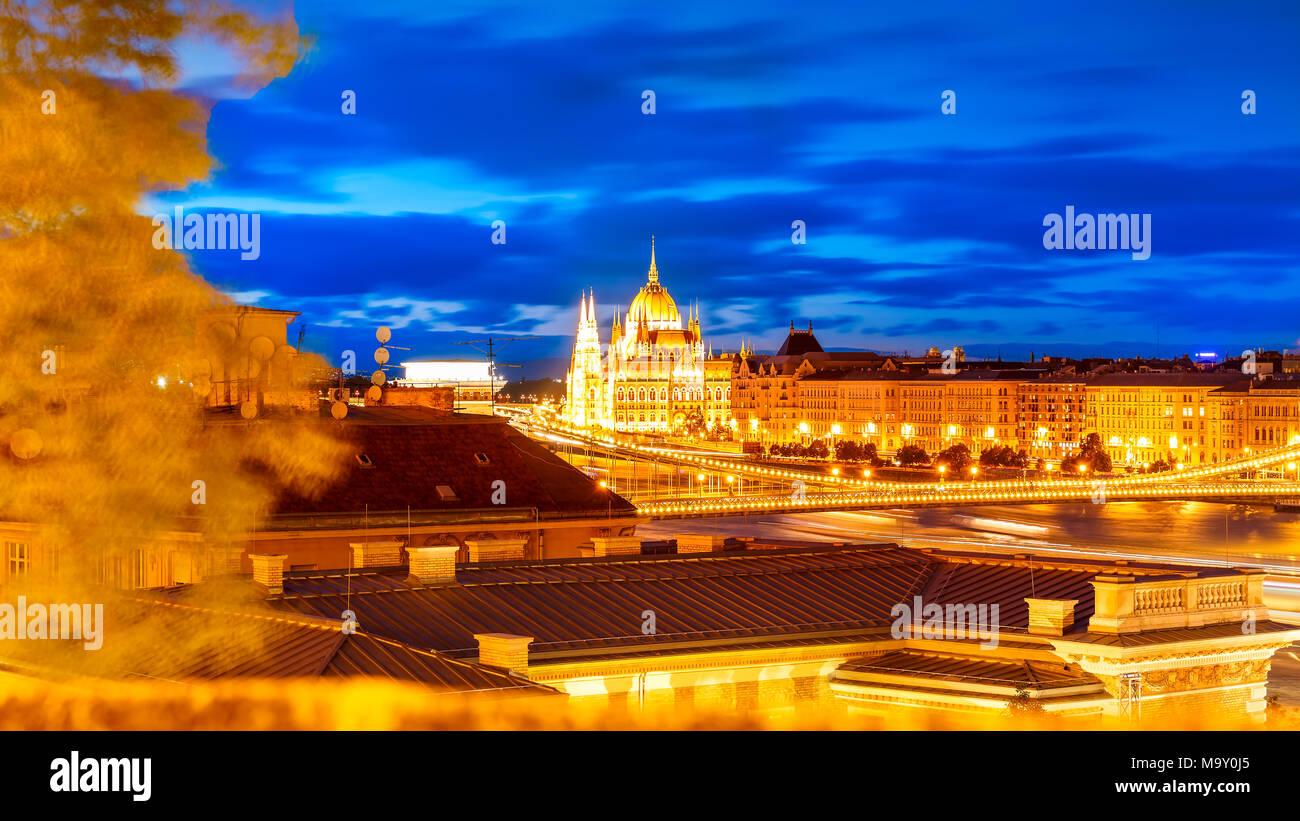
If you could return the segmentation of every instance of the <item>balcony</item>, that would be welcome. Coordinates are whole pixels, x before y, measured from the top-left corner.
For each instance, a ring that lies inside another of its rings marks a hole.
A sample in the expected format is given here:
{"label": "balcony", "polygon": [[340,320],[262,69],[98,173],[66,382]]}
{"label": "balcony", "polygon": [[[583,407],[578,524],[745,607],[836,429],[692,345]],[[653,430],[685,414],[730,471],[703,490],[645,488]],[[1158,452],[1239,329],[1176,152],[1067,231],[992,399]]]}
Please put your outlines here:
{"label": "balcony", "polygon": [[1095,591],[1095,608],[1087,629],[1097,633],[1131,633],[1151,630],[1185,628],[1228,623],[1243,623],[1252,618],[1262,620],[1267,618],[1267,611],[1262,602],[1262,584],[1266,574],[1258,571],[1229,570],[1225,571],[1201,571],[1195,574],[1151,577],[1099,575],[1092,581]]}

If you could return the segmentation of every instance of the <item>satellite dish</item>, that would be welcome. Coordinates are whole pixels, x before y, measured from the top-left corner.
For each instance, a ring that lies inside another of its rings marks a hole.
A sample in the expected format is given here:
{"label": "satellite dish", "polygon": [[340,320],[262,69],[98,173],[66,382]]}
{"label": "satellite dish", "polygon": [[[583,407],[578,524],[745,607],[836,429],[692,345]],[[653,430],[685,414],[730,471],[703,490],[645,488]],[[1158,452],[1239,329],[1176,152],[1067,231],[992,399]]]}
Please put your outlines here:
{"label": "satellite dish", "polygon": [[263,336],[257,336],[249,343],[249,350],[253,357],[261,361],[266,361],[270,359],[275,352],[275,343],[267,337]]}
{"label": "satellite dish", "polygon": [[391,330],[386,326],[380,326],[376,332],[376,340],[382,344],[386,344],[391,338]]}
{"label": "satellite dish", "polygon": [[256,418],[258,411],[256,402],[250,400],[242,403],[240,409],[241,416],[246,420],[250,420]]}
{"label": "satellite dish", "polygon": [[28,428],[16,430],[10,440],[10,449],[17,458],[25,460],[33,458],[41,452],[43,444],[41,437],[35,430]]}
{"label": "satellite dish", "polygon": [[220,347],[227,347],[235,341],[237,334],[235,326],[231,323],[222,321],[223,322],[216,322],[208,326],[206,333],[210,340],[215,343]]}
{"label": "satellite dish", "polygon": [[337,420],[342,420],[348,413],[348,406],[345,402],[339,401],[335,401],[331,407],[331,415]]}
{"label": "satellite dish", "polygon": [[386,381],[386,375],[383,370],[376,369],[372,374],[372,383],[377,386],[383,386]]}
{"label": "satellite dish", "polygon": [[191,387],[195,394],[199,396],[205,396],[211,391],[211,380],[206,376],[201,375],[194,378],[191,382]]}
{"label": "satellite dish", "polygon": [[376,385],[372,385],[367,391],[367,400],[373,403],[379,403],[382,397],[382,391],[380,387]]}
{"label": "satellite dish", "polygon": [[386,364],[389,360],[389,352],[387,348],[382,347],[375,349],[374,356],[375,361],[380,365]]}

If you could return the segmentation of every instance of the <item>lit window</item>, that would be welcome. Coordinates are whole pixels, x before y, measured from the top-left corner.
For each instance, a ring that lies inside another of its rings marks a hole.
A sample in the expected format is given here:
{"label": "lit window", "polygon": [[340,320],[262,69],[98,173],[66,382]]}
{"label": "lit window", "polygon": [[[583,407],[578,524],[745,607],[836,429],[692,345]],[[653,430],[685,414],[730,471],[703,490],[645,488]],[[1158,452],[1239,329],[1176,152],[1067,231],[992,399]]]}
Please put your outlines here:
{"label": "lit window", "polygon": [[29,544],[22,542],[6,542],[6,553],[8,557],[9,575],[10,579],[27,576],[30,565]]}

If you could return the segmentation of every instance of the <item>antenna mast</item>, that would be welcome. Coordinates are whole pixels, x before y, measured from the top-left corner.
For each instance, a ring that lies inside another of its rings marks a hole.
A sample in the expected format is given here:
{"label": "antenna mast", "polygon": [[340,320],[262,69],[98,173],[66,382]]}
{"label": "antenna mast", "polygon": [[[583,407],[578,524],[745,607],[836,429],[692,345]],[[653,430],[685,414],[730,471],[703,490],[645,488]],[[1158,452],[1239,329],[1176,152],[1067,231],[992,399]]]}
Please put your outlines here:
{"label": "antenna mast", "polygon": [[[489,364],[490,400],[491,415],[495,416],[496,372],[497,366],[495,362],[497,352],[509,342],[519,340],[533,340],[542,338],[537,336],[516,336],[518,337],[496,338],[491,337],[484,339],[472,340],[456,343],[460,345],[469,345],[485,354]],[[516,365],[506,365],[505,367],[520,367]],[[486,349],[478,346],[486,343]]]}

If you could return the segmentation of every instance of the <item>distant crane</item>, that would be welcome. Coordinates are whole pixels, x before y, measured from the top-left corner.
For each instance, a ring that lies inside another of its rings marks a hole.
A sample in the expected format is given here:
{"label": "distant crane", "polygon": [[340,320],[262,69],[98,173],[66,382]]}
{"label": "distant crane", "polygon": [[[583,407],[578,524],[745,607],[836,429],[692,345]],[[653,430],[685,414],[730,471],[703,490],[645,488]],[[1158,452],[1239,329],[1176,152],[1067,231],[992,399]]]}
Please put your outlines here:
{"label": "distant crane", "polygon": [[[469,345],[485,354],[489,364],[491,414],[495,416],[495,395],[496,359],[497,351],[511,341],[541,339],[537,336],[518,336],[505,338],[488,338],[454,343],[460,345]],[[499,367],[522,367],[518,365],[502,365]],[[486,344],[486,349],[478,346]]]}

